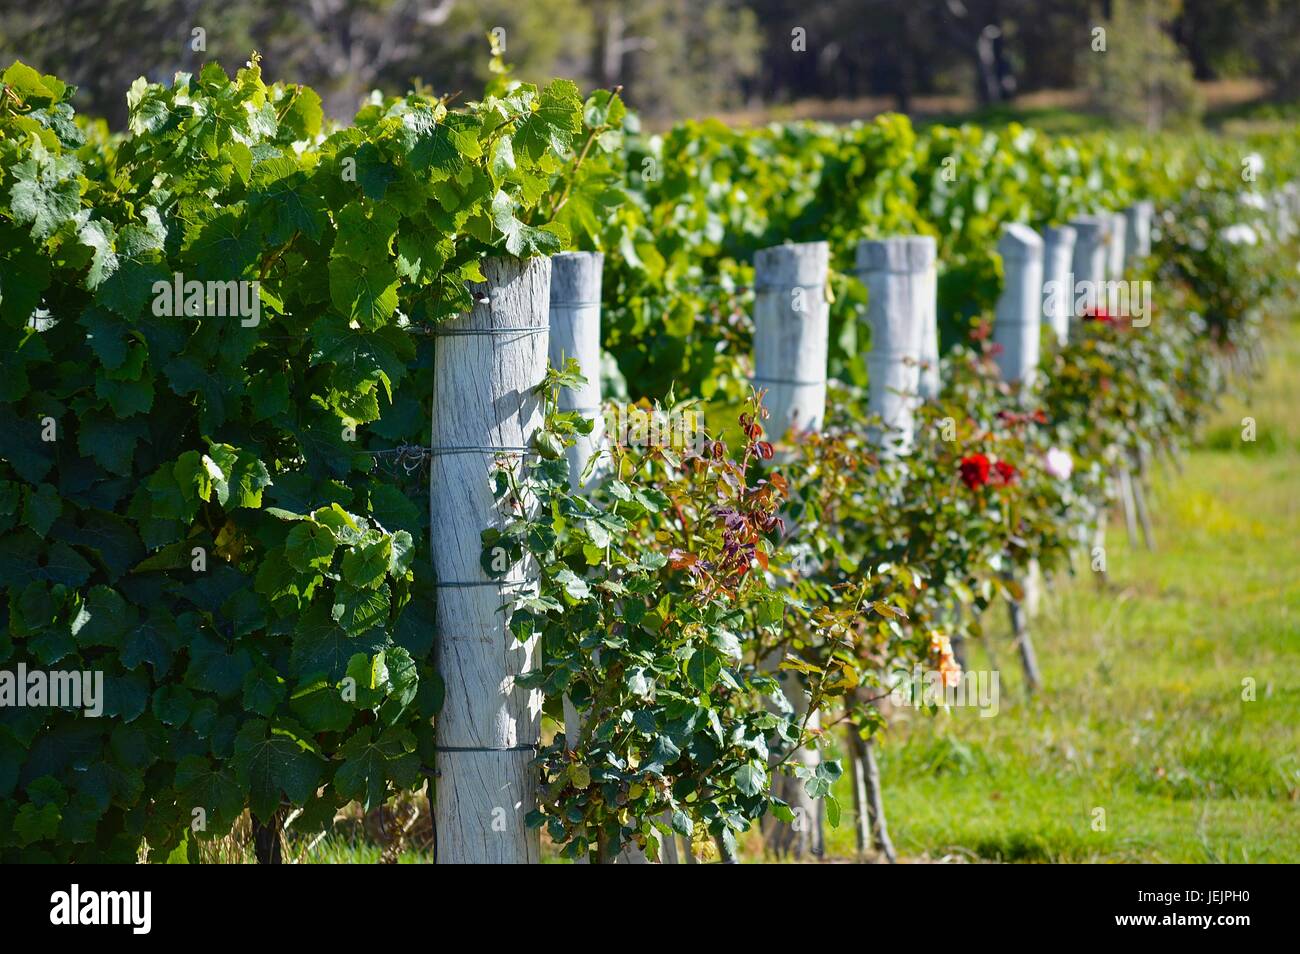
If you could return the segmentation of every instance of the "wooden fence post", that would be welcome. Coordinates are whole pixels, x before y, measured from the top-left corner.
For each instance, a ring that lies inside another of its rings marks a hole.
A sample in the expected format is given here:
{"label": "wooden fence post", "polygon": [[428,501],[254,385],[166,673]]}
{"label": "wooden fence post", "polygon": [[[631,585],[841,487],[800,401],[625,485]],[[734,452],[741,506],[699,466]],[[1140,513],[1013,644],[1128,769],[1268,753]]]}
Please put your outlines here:
{"label": "wooden fence post", "polygon": [[921,346],[921,365],[918,384],[918,394],[921,400],[933,400],[938,398],[941,389],[937,297],[938,266],[936,257],[924,274],[920,286],[925,310]]}
{"label": "wooden fence post", "polygon": [[1126,249],[1127,261],[1130,265],[1148,257],[1151,251],[1151,227],[1154,216],[1154,203],[1149,200],[1139,200],[1124,210],[1126,226]]}
{"label": "wooden fence post", "polygon": [[[767,390],[765,404],[769,411],[768,434],[779,441],[787,434],[821,430],[825,416],[829,307],[825,293],[830,249],[825,241],[795,244],[789,243],[760,250],[755,255],[755,284],[754,385]],[[782,775],[773,780],[778,796],[789,804],[797,819],[789,825],[770,815],[765,825],[765,840],[772,853],[802,857],[806,852],[818,858],[824,854],[823,803],[808,796],[801,779]],[[777,672],[785,695],[800,719],[807,713],[808,699],[795,673]],[[815,745],[798,749],[792,758],[804,767],[815,768],[820,756]],[[807,725],[815,730],[820,724],[820,713],[813,713]],[[779,666],[780,658],[767,661],[771,669]]]}
{"label": "wooden fence post", "polygon": [[[936,314],[935,297],[937,266],[936,240],[929,236],[908,236],[877,240],[863,240],[856,249],[856,272],[868,287],[869,297],[867,319],[872,329],[872,342],[866,360],[869,376],[869,411],[881,417],[886,431],[876,436],[883,457],[907,453],[913,444],[914,410],[919,400],[920,362],[927,346],[928,324]],[[891,863],[898,859],[887,828],[874,740],[862,740],[855,735],[849,739],[855,794],[863,792],[873,841]],[[937,385],[937,353],[935,371]]]}
{"label": "wooden fence post", "polygon": [[1291,184],[1286,184],[1264,195],[1269,224],[1274,231],[1274,240],[1282,242],[1288,241],[1293,232],[1293,226],[1291,219],[1293,200],[1291,194]]}
{"label": "wooden fence post", "polygon": [[[1072,271],[1075,283],[1086,283],[1099,305],[1104,291],[1107,263],[1107,247],[1106,243],[1107,223],[1100,215],[1087,215],[1077,217],[1069,223],[1076,233],[1072,265]],[[1071,289],[1070,302],[1071,325],[1078,322],[1082,316],[1077,314],[1075,289]]]}
{"label": "wooden fence post", "polygon": [[1076,236],[1072,266],[1076,282],[1083,281],[1100,283],[1106,276],[1107,261],[1105,236],[1106,230],[1106,223],[1100,215],[1084,215],[1075,218],[1068,224],[1075,230]]}
{"label": "wooden fence post", "polygon": [[[1139,526],[1146,547],[1153,550],[1154,540],[1147,511],[1144,482],[1145,470],[1139,463],[1137,475],[1126,465],[1118,477],[1120,501],[1123,507],[1130,542],[1135,543]],[[1125,265],[1130,268],[1150,255],[1150,241],[1151,225],[1154,214],[1154,203],[1149,200],[1139,200],[1128,207],[1122,212],[1125,229]]]}
{"label": "wooden fence post", "polygon": [[912,446],[914,410],[919,400],[919,365],[925,341],[927,317],[933,310],[926,299],[932,287],[928,276],[936,266],[936,242],[926,235],[860,241],[856,251],[856,270],[869,289],[867,319],[872,329],[872,346],[866,357],[869,376],[869,410],[881,417],[887,430],[878,437],[885,454],[906,453]]}
{"label": "wooden fence post", "polygon": [[1281,191],[1281,202],[1282,220],[1279,224],[1279,229],[1284,240],[1295,236],[1300,230],[1300,182],[1293,181],[1285,184]]}
{"label": "wooden fence post", "polygon": [[562,411],[575,411],[595,421],[590,435],[579,435],[574,445],[567,450],[571,485],[576,491],[592,457],[601,452],[604,438],[604,418],[602,412],[601,367],[601,284],[604,254],[597,252],[564,252],[551,257],[549,361],[553,367],[561,368],[567,358],[577,359],[586,384],[576,389],[564,388],[560,391],[558,405]]}
{"label": "wooden fence post", "polygon": [[[1139,200],[1125,210],[1127,227],[1126,246],[1130,264],[1135,264],[1151,255],[1151,231],[1155,210],[1154,202],[1150,200]],[[1135,507],[1144,542],[1148,549],[1154,549],[1154,538],[1150,522],[1146,498],[1146,480],[1147,472],[1145,456],[1140,454],[1136,474],[1132,479],[1132,485]]]}
{"label": "wooden fence post", "polygon": [[1072,267],[1077,232],[1070,226],[1046,227],[1043,231],[1044,246],[1043,253],[1043,320],[1052,330],[1058,345],[1064,345],[1068,339],[1074,299],[1074,281]]}
{"label": "wooden fence post", "polygon": [[[1126,268],[1149,253],[1150,211],[1153,207],[1150,202],[1139,202],[1114,215],[1109,250],[1109,280],[1122,280]],[[1145,511],[1144,492],[1139,480],[1134,479],[1130,468],[1126,463],[1117,477],[1120,501],[1123,508],[1130,544],[1136,545],[1138,524],[1137,515],[1139,510]],[[1145,536],[1146,544],[1149,550],[1152,544],[1150,536]],[[1147,527],[1145,520],[1142,525],[1145,531]]]}
{"label": "wooden fence post", "polygon": [[1123,211],[1105,214],[1109,224],[1107,240],[1107,280],[1117,281],[1123,278],[1127,261],[1126,249],[1127,217]]}
{"label": "wooden fence post", "polygon": [[481,566],[481,532],[501,523],[490,476],[497,460],[518,470],[542,421],[543,405],[534,389],[546,375],[550,260],[498,258],[483,262],[486,283],[473,283],[474,309],[441,325],[436,332],[431,453],[430,504],[434,564],[437,576],[436,658],[447,692],[436,722],[435,861],[441,863],[539,863],[539,833],[525,825],[525,815],[535,807],[537,779],[531,763],[540,737],[541,692],[516,687],[513,678],[533,669],[536,641],[520,644],[511,637],[502,607],[507,593],[535,581],[536,567],[530,560],[511,565],[503,581],[490,581]]}
{"label": "wooden fence post", "polygon": [[[997,305],[993,339],[1002,349],[997,361],[1001,377],[1009,383],[1031,388],[1037,373],[1041,323],[1040,290],[1042,286],[1043,240],[1031,229],[1017,223],[1005,227],[997,248],[1004,262],[1004,289]],[[1041,686],[1041,678],[1028,625],[1029,607],[1036,604],[1038,581],[1032,566],[1020,582],[1024,595],[1022,599],[1009,601],[1010,618],[1028,687],[1032,693]]]}
{"label": "wooden fence post", "polygon": [[[597,252],[564,252],[552,256],[549,302],[549,363],[556,368],[562,368],[568,359],[576,359],[586,383],[576,388],[561,388],[558,397],[558,408],[577,413],[595,422],[589,435],[577,435],[574,444],[566,450],[570,473],[570,486],[575,492],[580,490],[590,461],[603,450],[605,420],[602,411],[601,364],[601,286],[604,254]],[[562,701],[566,741],[571,748],[582,732],[582,717],[566,693]],[[600,858],[602,862],[646,863],[644,852],[625,848],[616,859]],[[588,479],[595,480],[600,465],[598,461]]]}
{"label": "wooden fence post", "polygon": [[[1085,215],[1070,221],[1077,233],[1073,265],[1076,282],[1085,282],[1092,290],[1093,300],[1098,307],[1103,306],[1105,273],[1106,269],[1106,220],[1099,215]],[[1096,551],[1101,550],[1104,554],[1106,514],[1104,510],[1098,516],[1098,522],[1094,532],[1090,560],[1095,559]],[[1071,302],[1072,325],[1082,319]],[[1106,579],[1104,571],[1099,579]]]}
{"label": "wooden fence post", "polygon": [[250,816],[255,856],[258,864],[283,864],[283,845],[281,812],[278,808],[267,823],[261,822],[256,815],[250,812]]}
{"label": "wooden fence post", "polygon": [[[856,253],[856,270],[870,291],[867,318],[872,328],[872,346],[866,357],[869,375],[869,411],[879,414],[889,430],[878,438],[885,456],[906,453],[913,444],[914,410],[923,401],[937,398],[941,389],[937,311],[937,244],[930,236],[907,236],[859,243]],[[873,843],[891,864],[898,861],[884,813],[881,779],[873,739],[862,739],[851,722],[846,728],[855,811],[855,834],[859,854],[865,854]]]}
{"label": "wooden fence post", "polygon": [[764,401],[770,413],[767,429],[770,436],[779,440],[789,431],[820,431],[825,415],[829,309],[825,291],[829,258],[827,242],[785,244],[760,250],[755,254],[754,355],[754,383],[768,392]]}
{"label": "wooden fence post", "polygon": [[1029,227],[1019,224],[1006,225],[997,246],[1004,265],[1004,287],[996,307],[993,340],[1001,349],[995,360],[1004,381],[1032,386],[1037,373],[1040,349],[1041,319],[1041,290],[1043,286],[1044,240]]}

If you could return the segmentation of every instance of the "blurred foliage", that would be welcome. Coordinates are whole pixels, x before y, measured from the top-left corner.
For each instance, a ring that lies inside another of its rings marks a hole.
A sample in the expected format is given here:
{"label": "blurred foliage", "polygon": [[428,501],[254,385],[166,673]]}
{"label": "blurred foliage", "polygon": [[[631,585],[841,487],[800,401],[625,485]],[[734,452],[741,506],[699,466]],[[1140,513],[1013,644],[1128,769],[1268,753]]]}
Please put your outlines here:
{"label": "blurred foliage", "polygon": [[[559,74],[586,86],[623,87],[626,100],[645,117],[677,117],[804,99],[886,97],[899,111],[911,113],[917,96],[959,94],[981,106],[999,106],[1033,90],[1095,88],[1105,111],[1144,123],[1155,114],[1179,113],[1192,75],[1201,80],[1260,75],[1286,97],[1300,95],[1300,12],[1292,0],[1121,0],[1099,5],[1092,0],[830,0],[810,4],[786,0],[292,0],[271,4],[248,0],[43,0],[38,4],[7,3],[0,13],[0,60],[23,59],[82,88],[74,105],[121,128],[127,113],[120,94],[138,74],[160,83],[213,59],[234,70],[256,48],[270,77],[306,82],[319,91],[327,115],[346,121],[371,89],[395,95],[425,86],[443,91],[475,90],[487,77],[480,39],[497,28],[521,79],[537,82]],[[1111,52],[1092,52],[1092,30],[1109,15]],[[202,48],[196,48],[194,29],[204,29]]]}
{"label": "blurred foliage", "polygon": [[565,221],[578,247],[608,251],[603,288],[606,345],[618,361],[634,397],[662,398],[675,385],[679,393],[738,404],[747,391],[753,253],[784,241],[828,241],[832,249],[830,374],[859,386],[866,384],[860,353],[870,344],[858,318],[866,293],[852,273],[858,240],[908,233],[935,235],[939,246],[939,307],[944,350],[964,341],[1001,294],[1002,272],[995,246],[1002,223],[1016,221],[1038,228],[1064,223],[1081,214],[1117,210],[1144,196],[1164,206],[1192,190],[1272,193],[1299,175],[1300,135],[1294,127],[1237,139],[1210,135],[1110,133],[1052,136],[1013,123],[1003,128],[931,126],[916,130],[905,116],[885,114],[872,121],[839,127],[824,123],[792,123],[740,131],[715,121],[681,123],[662,135],[645,135],[629,116],[624,155],[609,155],[599,173],[611,183],[604,214]]}
{"label": "blurred foliage", "polygon": [[127,107],[120,92],[141,74],[162,83],[178,70],[194,71],[210,60],[235,68],[256,48],[271,78],[289,77],[315,86],[328,116],[348,120],[370,89],[399,93],[424,86],[448,92],[478,90],[489,77],[483,36],[493,30],[521,80],[585,76],[634,89],[633,103],[652,113],[681,113],[697,105],[731,105],[738,78],[752,75],[757,67],[758,37],[752,13],[731,0],[648,0],[635,4],[597,0],[292,0],[274,4],[245,0],[52,0],[0,12],[0,59],[20,58],[81,88],[78,111],[107,116],[115,129],[124,125]]}
{"label": "blurred foliage", "polygon": [[1151,131],[1165,126],[1186,126],[1200,118],[1202,105],[1195,83],[1191,64],[1167,30],[1176,6],[1176,0],[1115,0],[1111,17],[1100,27],[1105,33],[1096,37],[1085,70],[1089,92],[1094,108],[1120,124],[1144,126]]}

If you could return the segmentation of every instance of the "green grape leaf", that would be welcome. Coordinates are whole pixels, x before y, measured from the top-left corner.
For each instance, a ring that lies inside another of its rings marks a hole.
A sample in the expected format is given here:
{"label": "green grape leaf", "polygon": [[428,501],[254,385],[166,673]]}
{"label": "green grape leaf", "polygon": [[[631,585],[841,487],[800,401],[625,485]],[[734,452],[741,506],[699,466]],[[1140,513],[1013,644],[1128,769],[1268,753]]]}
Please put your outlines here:
{"label": "green grape leaf", "polygon": [[541,91],[537,105],[520,123],[513,137],[514,151],[536,162],[549,151],[561,156],[565,154],[582,127],[582,102],[576,85],[570,80],[554,80]]}

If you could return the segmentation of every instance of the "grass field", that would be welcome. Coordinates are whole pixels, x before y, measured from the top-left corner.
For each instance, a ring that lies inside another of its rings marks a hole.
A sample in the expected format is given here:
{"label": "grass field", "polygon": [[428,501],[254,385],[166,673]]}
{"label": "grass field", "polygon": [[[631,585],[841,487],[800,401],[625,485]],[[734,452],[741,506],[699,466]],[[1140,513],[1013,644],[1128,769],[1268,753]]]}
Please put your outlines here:
{"label": "grass field", "polygon": [[[1109,584],[1103,591],[1087,571],[1055,590],[1035,623],[1035,639],[1047,687],[1040,698],[1026,702],[1006,628],[989,634],[1002,671],[1002,706],[992,719],[966,708],[935,716],[904,710],[882,743],[881,760],[887,814],[898,853],[908,859],[958,858],[1012,861],[1293,862],[1300,860],[1300,474],[1300,340],[1293,326],[1273,342],[1274,359],[1253,393],[1227,398],[1200,445],[1184,462],[1183,473],[1160,474],[1154,493],[1156,552],[1130,548],[1122,526],[1112,525],[1107,536]],[[829,836],[830,855],[853,855],[852,826],[846,821]],[[1242,441],[1242,418],[1256,419],[1257,441]],[[972,657],[971,668],[990,667],[982,648]],[[1254,680],[1255,701],[1242,700],[1247,679]],[[1104,809],[1105,831],[1094,830],[1097,809]],[[841,802],[851,806],[850,790],[842,784]]]}

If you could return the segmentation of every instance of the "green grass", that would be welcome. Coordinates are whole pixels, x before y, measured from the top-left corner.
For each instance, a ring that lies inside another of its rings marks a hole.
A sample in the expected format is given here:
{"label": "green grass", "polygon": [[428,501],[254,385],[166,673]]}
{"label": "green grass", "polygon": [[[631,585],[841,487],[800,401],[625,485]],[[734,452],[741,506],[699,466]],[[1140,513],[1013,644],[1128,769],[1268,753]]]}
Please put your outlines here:
{"label": "green grass", "polygon": [[[304,858],[304,863],[317,864],[377,864],[381,862],[382,849],[373,843],[332,836],[325,839]],[[433,863],[432,852],[409,850],[399,853],[397,864],[418,864]]]}
{"label": "green grass", "polygon": [[[380,864],[383,853],[381,846],[369,841],[344,835],[332,834],[305,851],[298,839],[291,839],[285,850],[285,863],[322,864]],[[256,857],[251,844],[224,844],[218,849],[207,849],[203,857],[204,863],[237,864],[256,864]],[[431,851],[403,850],[397,857],[397,864],[424,864],[433,862]]]}
{"label": "green grass", "polygon": [[[997,716],[982,719],[973,708],[935,716],[908,710],[897,714],[880,748],[886,810],[898,852],[913,860],[946,856],[1016,861],[1300,862],[1300,475],[1300,341],[1293,326],[1273,342],[1274,361],[1252,394],[1225,400],[1202,444],[1184,461],[1182,473],[1159,474],[1154,491],[1156,552],[1129,548],[1122,525],[1111,524],[1107,540],[1110,583],[1103,591],[1081,561],[1082,575],[1055,588],[1033,629],[1046,687],[1038,699],[1026,701],[1005,626],[988,635],[1002,672],[1002,706]],[[831,855],[852,856],[854,835],[847,819],[828,839]],[[1257,421],[1257,441],[1242,442],[1242,417]],[[1256,701],[1243,701],[1243,680],[1254,679]],[[975,651],[971,668],[990,667],[983,648]],[[1093,830],[1094,810],[1105,809],[1105,831]],[[841,783],[840,802],[851,805],[849,788]]]}

